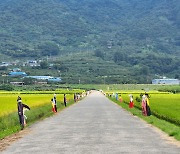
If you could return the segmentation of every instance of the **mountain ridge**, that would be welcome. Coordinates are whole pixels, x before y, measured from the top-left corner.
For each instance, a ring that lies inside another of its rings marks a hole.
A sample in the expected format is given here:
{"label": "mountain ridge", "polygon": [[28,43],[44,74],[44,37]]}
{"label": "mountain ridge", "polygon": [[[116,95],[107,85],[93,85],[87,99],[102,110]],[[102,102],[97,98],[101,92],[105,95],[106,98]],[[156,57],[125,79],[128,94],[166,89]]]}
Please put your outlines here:
{"label": "mountain ridge", "polygon": [[180,73],[180,69],[179,64],[180,58],[180,1],[176,0],[167,1],[165,0],[150,0],[146,1],[142,0],[84,0],[26,0],[0,0],[0,54],[13,59],[18,58],[41,58],[45,56],[64,56],[70,53],[76,54],[77,52],[84,51],[90,51],[92,56],[99,57],[106,63],[106,61],[112,61],[128,70],[128,72],[139,72],[134,75],[141,75],[142,70],[146,70],[144,75],[147,76],[150,74],[163,74],[171,76],[178,76]]}

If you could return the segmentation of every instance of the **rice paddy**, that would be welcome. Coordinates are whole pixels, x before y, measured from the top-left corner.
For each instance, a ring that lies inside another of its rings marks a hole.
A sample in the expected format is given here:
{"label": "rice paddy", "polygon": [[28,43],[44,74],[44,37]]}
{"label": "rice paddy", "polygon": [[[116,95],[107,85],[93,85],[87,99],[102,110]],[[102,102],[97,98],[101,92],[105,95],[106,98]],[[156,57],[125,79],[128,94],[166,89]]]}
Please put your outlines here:
{"label": "rice paddy", "polygon": [[[17,113],[17,98],[19,95],[22,99],[22,102],[30,106],[33,110],[26,115],[33,114],[29,116],[29,121],[34,121],[40,117],[46,114],[51,114],[51,99],[56,92],[58,108],[63,108],[63,93],[66,93],[67,101],[73,100],[73,93],[82,93],[84,90],[62,90],[60,89],[56,91],[22,91],[18,92],[16,91],[11,92],[3,91],[0,92],[0,120],[2,124],[2,130],[4,133],[0,138],[1,138],[12,133],[12,131],[16,132],[19,128]],[[180,94],[175,94],[168,92],[159,92],[154,90],[152,91],[147,91],[150,95],[150,106],[152,113],[156,118],[164,120],[174,125],[172,127],[176,127],[177,131],[174,131],[174,129],[169,128],[169,135],[175,136],[179,141],[180,137],[180,133],[178,133],[180,124]],[[112,90],[105,93],[110,94],[115,102],[115,98],[112,93],[117,93],[122,96],[123,102],[116,101],[119,105],[123,106],[123,107],[129,103],[129,94],[133,95],[135,107],[138,108],[137,114],[142,118],[141,109],[141,94],[144,94],[144,90]],[[150,123],[155,123],[156,120],[152,117],[145,117],[145,120],[150,121]],[[134,112],[134,108],[129,110]],[[34,113],[39,113],[34,117]],[[13,119],[10,123],[8,119]],[[160,125],[160,121],[156,124]],[[162,126],[157,126],[160,128]],[[160,129],[165,129],[164,127]],[[13,129],[13,125],[15,126]],[[171,135],[175,133],[175,135]],[[34,118],[31,120],[32,117]]]}
{"label": "rice paddy", "polygon": [[54,94],[56,94],[57,100],[57,102],[63,102],[63,94],[66,94],[67,101],[73,99],[73,94],[76,93],[82,93],[83,91],[84,90],[74,89],[70,90],[66,89],[58,89],[55,91],[14,91],[10,92],[6,91],[0,91],[0,117],[11,113],[17,111],[17,98],[19,95],[22,99],[22,102],[26,104],[31,107],[35,107],[40,106],[46,104],[51,104],[51,98],[52,98]]}
{"label": "rice paddy", "polygon": [[[140,90],[134,90],[118,91],[113,90],[115,91],[109,91],[105,94],[108,94],[110,99],[119,105],[123,108],[132,113],[132,114],[141,118],[147,122],[157,127],[168,134],[169,136],[173,136],[176,139],[180,141],[180,94],[175,94],[167,92],[163,93],[164,92],[153,91],[149,91],[150,97],[150,106],[152,114],[152,116],[144,116],[142,115],[141,106],[141,97],[140,95],[144,94],[144,91]],[[129,94],[133,95],[135,107],[133,108],[129,108],[129,103],[130,99]],[[112,94],[118,93],[119,97],[121,96],[124,102],[120,102],[120,99],[116,100],[115,95]]]}
{"label": "rice paddy", "polygon": [[[0,97],[0,117],[6,115],[7,115],[13,112],[17,111],[17,96],[20,96],[22,98],[22,102],[26,104],[31,107],[35,107],[50,103],[49,104],[51,105],[51,99],[53,96],[53,94],[19,94],[21,95],[13,94],[1,94]],[[56,94],[57,100],[57,102],[63,102],[63,94]],[[71,94],[67,94],[67,100],[69,100],[73,98],[73,95]]]}
{"label": "rice paddy", "polygon": [[[152,113],[159,118],[169,121],[178,125],[180,125],[180,94],[175,94],[164,92],[166,93],[154,91],[151,91],[147,93],[151,94],[150,95],[150,105]],[[137,108],[141,109],[141,96],[139,96],[145,92],[143,91],[117,91],[118,94],[122,96],[124,102],[129,103],[129,94],[132,94],[134,99],[134,103]],[[112,94],[112,91],[109,93]]]}
{"label": "rice paddy", "polygon": [[31,109],[31,110],[26,113],[28,120],[27,118],[28,125],[36,121],[44,118],[53,115],[51,101],[54,95],[54,93],[56,93],[57,103],[57,107],[58,111],[59,111],[65,108],[63,103],[64,99],[64,93],[66,93],[67,106],[68,106],[74,103],[74,93],[81,93],[84,91],[82,90],[70,90],[72,91],[67,90],[63,90],[63,91],[58,90],[56,91],[39,91],[41,92],[36,91],[26,92],[28,91],[19,92],[15,91],[11,92],[3,91],[0,92],[0,139],[1,139],[20,130],[21,129],[18,118],[17,109],[17,98],[19,95],[22,99],[23,103],[28,105]]}

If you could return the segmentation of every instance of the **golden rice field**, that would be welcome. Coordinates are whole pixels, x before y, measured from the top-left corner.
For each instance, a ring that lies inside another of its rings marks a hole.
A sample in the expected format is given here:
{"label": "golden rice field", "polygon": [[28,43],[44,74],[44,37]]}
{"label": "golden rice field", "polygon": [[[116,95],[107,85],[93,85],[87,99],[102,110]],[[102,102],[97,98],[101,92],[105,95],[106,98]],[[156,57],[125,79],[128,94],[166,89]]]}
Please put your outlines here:
{"label": "golden rice field", "polygon": [[[1,92],[0,95],[0,117],[5,115],[9,115],[7,114],[17,111],[17,98],[19,95],[22,99],[22,102],[26,104],[31,107],[34,107],[49,103],[51,106],[51,98],[53,97],[53,93],[51,94],[18,94],[18,92],[12,92],[8,94],[7,92]],[[57,102],[63,102],[63,94],[56,94]],[[73,98],[73,94],[68,94],[66,95],[67,101]]]}

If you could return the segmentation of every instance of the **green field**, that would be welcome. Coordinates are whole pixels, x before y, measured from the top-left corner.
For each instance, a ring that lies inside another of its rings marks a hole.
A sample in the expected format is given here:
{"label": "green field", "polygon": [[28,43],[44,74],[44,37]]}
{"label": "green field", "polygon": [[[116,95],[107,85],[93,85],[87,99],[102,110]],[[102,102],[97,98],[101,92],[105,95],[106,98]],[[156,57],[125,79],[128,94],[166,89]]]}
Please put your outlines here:
{"label": "green field", "polygon": [[[81,90],[76,90],[78,89],[73,90],[71,86],[71,90],[67,89],[58,89],[55,91],[13,91],[9,92],[5,91],[0,91],[0,139],[7,135],[11,134],[20,130],[17,113],[17,96],[21,96],[23,103],[24,103],[31,107],[31,111],[27,112],[28,119],[28,123],[32,123],[32,122],[45,117],[52,115],[51,108],[51,99],[55,92],[57,97],[57,103],[58,111],[64,108],[63,101],[63,93],[67,94],[68,105],[71,105],[73,102],[73,93],[81,93],[85,91]],[[92,87],[101,89],[105,89],[109,86],[109,90],[105,94],[110,94],[117,93],[123,97],[123,103],[118,102],[120,101],[115,101],[115,98],[109,97],[114,101],[128,110],[133,112],[137,110],[135,114],[139,115],[140,117],[150,121],[150,123],[160,123],[162,122],[155,122],[154,117],[158,119],[164,120],[173,125],[172,127],[177,127],[174,132],[174,128],[170,131],[170,135],[174,136],[174,134],[178,136],[177,138],[180,139],[180,133],[177,133],[177,129],[179,132],[180,120],[180,94],[175,94],[168,92],[159,92],[155,89],[159,87],[155,87],[150,85],[149,87],[150,91],[147,92],[150,94],[150,105],[153,116],[149,117],[142,117],[141,110],[141,99],[140,94],[144,93],[145,85],[134,85],[134,89],[132,85],[128,85],[126,88],[122,85],[102,85],[97,87],[89,84],[88,89],[92,88]],[[135,106],[136,108],[129,110],[128,108],[129,98],[129,94],[133,94]],[[123,90],[118,90],[118,86],[123,87]],[[113,90],[116,86],[117,90]],[[136,90],[128,90],[131,88]],[[77,88],[83,88],[82,86]],[[166,128],[161,128],[164,129]]]}
{"label": "green field", "polygon": [[[180,94],[165,93],[152,91],[149,91],[150,97],[150,106],[152,114],[152,116],[148,117],[143,116],[141,110],[141,99],[140,95],[143,91],[132,90],[130,91],[114,91],[115,94],[116,92],[123,97],[123,101],[121,104],[119,100],[117,101],[113,96],[113,91],[109,91],[105,94],[109,94],[112,95],[109,98],[127,110],[131,112],[135,115],[154,125],[167,133],[171,136],[173,136],[178,140],[180,140]],[[131,109],[130,110],[128,106],[129,102],[129,94],[133,94],[135,108]]]}
{"label": "green field", "polygon": [[[164,119],[165,120],[169,121],[178,125],[180,125],[180,94],[171,94],[170,94],[154,93],[150,94],[150,105],[152,113],[160,118]],[[136,107],[141,108],[141,100],[139,103],[140,94],[133,94],[134,98],[134,102]],[[122,94],[122,96],[125,102],[129,102],[129,98],[128,94]]]}
{"label": "green field", "polygon": [[39,91],[41,92],[35,91],[28,92],[26,91],[21,92],[13,91],[12,92],[2,91],[0,93],[0,139],[4,138],[6,136],[14,133],[20,130],[21,129],[18,118],[17,109],[17,98],[19,95],[22,99],[22,102],[28,105],[31,109],[31,110],[26,113],[27,118],[28,117],[27,121],[28,125],[29,125],[34,122],[43,118],[50,116],[54,114],[52,111],[51,98],[53,97],[54,93],[56,93],[57,103],[57,107],[58,111],[59,111],[65,108],[63,102],[63,93],[66,93],[67,102],[67,106],[68,106],[74,103],[73,96],[74,93],[81,93],[84,91],[82,90],[70,90],[72,91],[66,90],[60,90],[60,89],[56,91]]}

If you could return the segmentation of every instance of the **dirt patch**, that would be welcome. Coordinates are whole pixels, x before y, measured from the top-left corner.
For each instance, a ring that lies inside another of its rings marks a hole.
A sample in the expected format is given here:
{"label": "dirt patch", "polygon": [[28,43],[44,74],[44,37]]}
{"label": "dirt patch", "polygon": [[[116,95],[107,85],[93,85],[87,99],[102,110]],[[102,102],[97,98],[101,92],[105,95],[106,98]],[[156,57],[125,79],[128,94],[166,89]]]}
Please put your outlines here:
{"label": "dirt patch", "polygon": [[0,152],[2,152],[4,150],[10,145],[14,142],[21,138],[25,135],[29,133],[31,131],[27,128],[19,132],[12,135],[8,136],[3,139],[0,140]]}

